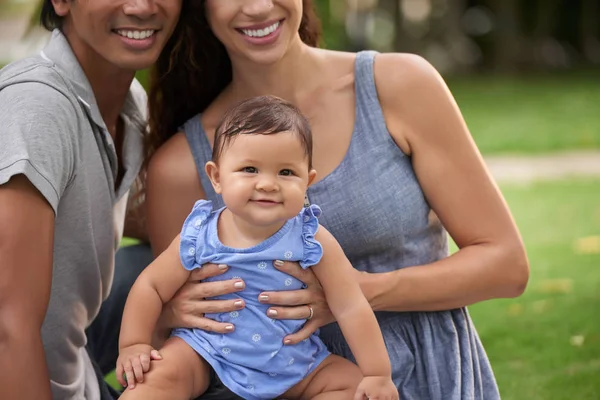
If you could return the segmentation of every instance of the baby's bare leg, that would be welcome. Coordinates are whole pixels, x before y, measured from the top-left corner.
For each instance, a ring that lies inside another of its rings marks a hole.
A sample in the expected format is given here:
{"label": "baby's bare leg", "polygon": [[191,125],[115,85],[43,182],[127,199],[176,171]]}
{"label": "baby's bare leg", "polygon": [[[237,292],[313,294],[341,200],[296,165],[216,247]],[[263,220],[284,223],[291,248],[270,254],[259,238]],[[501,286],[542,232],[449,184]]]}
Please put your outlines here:
{"label": "baby's bare leg", "polygon": [[179,338],[173,337],[167,340],[163,348],[159,351],[163,360],[152,361],[149,372],[144,375],[143,382],[137,383],[133,389],[126,389],[119,399],[124,400],[151,400],[158,399],[188,400],[196,397],[205,392],[209,384],[209,364],[197,354],[186,342]]}
{"label": "baby's bare leg", "polygon": [[330,355],[307,377],[281,396],[282,399],[339,400],[352,400],[362,379],[362,374],[358,366],[343,358],[335,355]]}

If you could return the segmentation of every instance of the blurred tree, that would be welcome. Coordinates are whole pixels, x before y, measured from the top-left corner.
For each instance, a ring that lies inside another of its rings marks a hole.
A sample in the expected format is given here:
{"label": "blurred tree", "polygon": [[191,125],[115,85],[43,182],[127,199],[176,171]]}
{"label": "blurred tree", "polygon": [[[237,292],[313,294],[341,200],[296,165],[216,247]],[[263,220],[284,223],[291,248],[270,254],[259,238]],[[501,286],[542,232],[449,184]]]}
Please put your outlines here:
{"label": "blurred tree", "polygon": [[347,37],[345,34],[343,21],[337,19],[334,10],[334,2],[337,3],[337,7],[339,7],[340,0],[312,0],[315,2],[318,13],[322,22],[323,30],[323,45],[328,48],[335,48],[340,49],[348,46]]}
{"label": "blurred tree", "polygon": [[600,64],[600,22],[600,1],[592,0],[582,0],[583,2],[581,14],[580,27],[579,31],[581,47],[585,57],[597,64]]}

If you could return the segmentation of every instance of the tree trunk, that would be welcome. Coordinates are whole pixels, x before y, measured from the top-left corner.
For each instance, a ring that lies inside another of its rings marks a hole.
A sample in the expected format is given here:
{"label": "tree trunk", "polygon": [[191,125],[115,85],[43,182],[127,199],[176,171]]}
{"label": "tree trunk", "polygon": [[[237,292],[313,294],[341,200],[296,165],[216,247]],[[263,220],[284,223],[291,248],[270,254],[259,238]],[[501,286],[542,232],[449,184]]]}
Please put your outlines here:
{"label": "tree trunk", "polygon": [[519,0],[493,0],[490,5],[496,13],[497,19],[496,28],[493,33],[494,39],[493,52],[494,68],[502,72],[515,72],[518,67],[518,63],[521,34],[521,17]]}
{"label": "tree trunk", "polygon": [[582,0],[582,8],[580,22],[580,35],[581,45],[584,55],[587,60],[597,64],[600,63],[600,38],[598,37],[599,31],[598,27],[600,19],[600,1],[596,0]]}

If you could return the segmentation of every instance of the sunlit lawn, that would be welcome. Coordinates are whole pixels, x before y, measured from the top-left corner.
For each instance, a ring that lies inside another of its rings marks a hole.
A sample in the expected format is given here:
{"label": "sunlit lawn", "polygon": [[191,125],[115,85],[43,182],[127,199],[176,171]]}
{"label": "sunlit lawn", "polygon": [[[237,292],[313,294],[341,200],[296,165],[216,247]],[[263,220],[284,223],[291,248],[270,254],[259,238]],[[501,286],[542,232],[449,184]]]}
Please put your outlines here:
{"label": "sunlit lawn", "polygon": [[455,96],[478,146],[484,154],[507,153],[539,153],[569,149],[579,149],[600,148],[600,114],[598,106],[600,102],[600,72],[582,72],[576,73],[521,77],[517,78],[497,78],[471,76],[458,79],[449,79],[448,83]]}
{"label": "sunlit lawn", "polygon": [[600,399],[600,179],[592,180],[574,180],[549,183],[541,183],[526,187],[504,186],[503,191],[524,237],[531,265],[531,277],[528,289],[522,297],[512,300],[496,300],[470,307],[470,311],[493,365],[504,399],[535,400]]}

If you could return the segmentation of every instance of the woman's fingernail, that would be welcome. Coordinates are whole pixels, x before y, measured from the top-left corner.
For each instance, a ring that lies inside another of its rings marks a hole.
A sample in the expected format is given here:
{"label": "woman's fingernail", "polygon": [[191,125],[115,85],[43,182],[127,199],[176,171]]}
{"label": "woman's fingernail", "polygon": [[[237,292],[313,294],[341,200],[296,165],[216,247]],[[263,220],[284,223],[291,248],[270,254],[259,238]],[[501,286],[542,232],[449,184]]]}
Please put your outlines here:
{"label": "woman's fingernail", "polygon": [[260,295],[259,297],[259,301],[267,301],[269,300],[269,296],[267,295]]}
{"label": "woman's fingernail", "polygon": [[239,301],[235,301],[234,304],[236,307],[240,307],[243,306],[243,303],[240,299]]}
{"label": "woman's fingernail", "polygon": [[226,270],[228,267],[227,265],[223,264],[219,264],[217,265],[218,269],[222,270]]}
{"label": "woman's fingernail", "polygon": [[234,285],[235,288],[244,288],[244,282],[242,281],[237,281],[239,282],[235,282]]}
{"label": "woman's fingernail", "polygon": [[268,315],[273,317],[276,316],[278,315],[276,314],[278,314],[276,310],[272,309],[268,310]]}
{"label": "woman's fingernail", "polygon": [[277,267],[282,267],[284,264],[284,262],[280,260],[276,260],[275,262],[274,260],[274,265]]}
{"label": "woman's fingernail", "polygon": [[228,331],[232,331],[234,327],[232,326],[234,325],[228,325],[224,328]]}
{"label": "woman's fingernail", "polygon": [[289,339],[285,339],[284,342],[284,344],[290,344],[291,342],[291,340]]}

